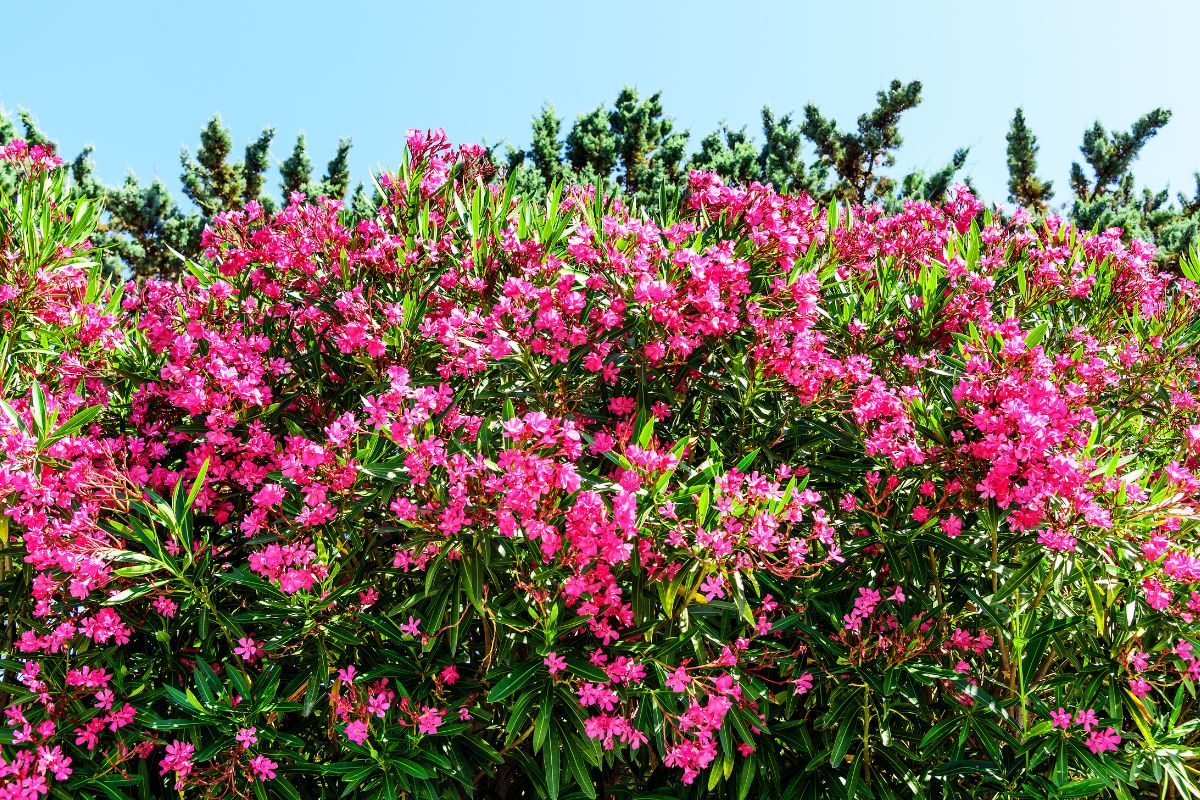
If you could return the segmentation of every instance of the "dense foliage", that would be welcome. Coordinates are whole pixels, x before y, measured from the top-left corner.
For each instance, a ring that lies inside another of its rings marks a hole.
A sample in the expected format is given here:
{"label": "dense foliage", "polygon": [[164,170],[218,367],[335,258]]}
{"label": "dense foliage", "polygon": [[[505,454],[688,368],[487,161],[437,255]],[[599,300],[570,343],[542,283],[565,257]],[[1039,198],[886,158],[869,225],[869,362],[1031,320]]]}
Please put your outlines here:
{"label": "dense foliage", "polygon": [[649,218],[602,189],[556,184],[544,201],[521,198],[480,147],[451,148],[440,132],[411,134],[402,170],[379,178],[379,206],[357,217],[334,198],[216,212],[181,279],[112,285],[92,244],[101,209],[78,193],[48,147],[15,140],[0,151],[13,186],[0,200],[0,327],[3,657],[0,797],[512,798],[679,797],[896,798],[1197,797],[1200,562],[1195,554],[1200,486],[1200,266],[1185,258],[1182,279],[1155,270],[1152,247],[1111,230],[1093,236],[1054,216],[997,216],[959,185],[942,205],[909,200],[896,212],[724,184],[714,173],[692,172],[684,195]]}
{"label": "dense foliage", "polygon": [[[486,155],[522,197],[543,200],[554,185],[563,181],[598,186],[646,209],[674,203],[687,191],[690,170],[713,171],[730,183],[762,182],[785,194],[809,193],[821,207],[833,200],[854,204],[882,203],[889,212],[900,212],[906,199],[943,203],[956,179],[963,179],[969,151],[958,149],[939,170],[894,175],[902,116],[922,102],[922,83],[894,81],[876,95],[876,105],[845,131],[810,102],[799,117],[762,108],[760,142],[743,128],[725,126],[695,140],[667,114],[659,93],[644,98],[632,87],[623,88],[612,105],[581,114],[568,129],[549,104],[532,119],[529,148],[492,147]],[[106,268],[127,277],[177,277],[181,268],[180,254],[197,257],[202,229],[218,214],[257,200],[268,213],[290,203],[293,191],[345,200],[352,184],[349,168],[350,139],[340,141],[320,180],[316,177],[303,132],[282,162],[270,155],[275,129],[265,128],[236,158],[232,134],[217,115],[202,129],[197,152],[182,151],[180,182],[192,208],[179,205],[159,179],[145,186],[131,173],[120,187],[105,186],[94,178],[90,146],[76,157],[71,166],[81,195],[105,200],[96,244],[102,244]],[[1200,242],[1200,172],[1194,196],[1138,186],[1132,170],[1140,151],[1170,119],[1170,110],[1155,109],[1136,121],[1129,132],[1108,131],[1098,122],[1084,134],[1081,148],[1084,164],[1071,165],[1071,193],[1059,209],[1079,228],[1096,232],[1119,226],[1125,236],[1153,242],[1158,261],[1170,270]],[[1018,107],[1007,135],[1008,201],[1035,212],[1046,211],[1054,197],[1052,184],[1038,176],[1037,139]],[[368,219],[382,197],[359,182],[348,203],[355,220]],[[49,142],[28,113],[19,114],[24,138],[32,144]],[[0,147],[17,137],[16,127],[0,113]],[[277,187],[268,186],[268,173],[273,162],[279,163]],[[8,183],[0,168],[0,191]]]}

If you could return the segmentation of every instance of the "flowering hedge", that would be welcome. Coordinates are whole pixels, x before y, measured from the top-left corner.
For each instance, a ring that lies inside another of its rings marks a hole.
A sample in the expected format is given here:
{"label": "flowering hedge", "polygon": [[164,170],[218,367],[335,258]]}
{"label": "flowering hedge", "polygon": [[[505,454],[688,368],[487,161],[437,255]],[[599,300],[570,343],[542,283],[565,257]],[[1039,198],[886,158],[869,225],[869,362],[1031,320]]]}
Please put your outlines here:
{"label": "flowering hedge", "polygon": [[1200,488],[1200,296],[1194,259],[1180,281],[1154,272],[1148,245],[1075,230],[1061,219],[986,211],[962,186],[946,207],[910,202],[902,213],[831,206],[694,173],[684,200],[648,216],[586,187],[561,187],[542,205],[520,200],[475,147],[451,148],[441,133],[412,133],[401,172],[379,177],[383,200],[375,217],[352,225],[338,202],[301,197],[271,216],[255,205],[216,217],[181,281],[108,286],[90,244],[99,209],[73,193],[52,152],[17,141],[0,151],[19,188],[0,200],[0,321],[4,394],[0,480],[4,621],[0,798],[789,797],[1196,797]]}

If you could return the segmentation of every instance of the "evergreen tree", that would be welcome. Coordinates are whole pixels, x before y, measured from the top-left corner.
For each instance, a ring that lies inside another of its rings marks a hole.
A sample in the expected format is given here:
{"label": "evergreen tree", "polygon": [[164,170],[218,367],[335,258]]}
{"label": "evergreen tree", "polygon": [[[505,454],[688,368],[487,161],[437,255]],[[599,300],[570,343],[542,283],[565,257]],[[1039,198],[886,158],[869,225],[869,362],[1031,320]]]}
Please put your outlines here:
{"label": "evergreen tree", "polygon": [[532,119],[532,140],[529,156],[544,186],[549,187],[556,181],[560,181],[564,178],[563,145],[559,140],[561,121],[555,113],[552,105],[546,104],[540,114]]}
{"label": "evergreen tree", "polygon": [[40,129],[37,125],[30,112],[21,108],[18,112],[18,116],[22,124],[24,131],[21,137],[23,139],[31,145],[37,145],[54,144]]}
{"label": "evergreen tree", "polygon": [[514,185],[514,193],[539,200],[545,196],[547,187],[542,178],[540,173],[533,164],[528,151],[508,146],[506,150],[503,168],[507,180]]}
{"label": "evergreen tree", "polygon": [[1077,198],[1084,201],[1090,201],[1108,193],[1117,193],[1124,201],[1131,198],[1133,182],[1131,167],[1143,148],[1170,119],[1171,113],[1168,109],[1157,108],[1141,117],[1134,123],[1129,132],[1114,132],[1110,135],[1098,120],[1084,135],[1080,150],[1093,173],[1092,179],[1086,178],[1082,168],[1078,163],[1072,163],[1070,179]]}
{"label": "evergreen tree", "polygon": [[270,158],[270,145],[274,136],[274,128],[266,128],[257,139],[246,146],[244,161],[244,181],[243,202],[247,203],[254,200],[264,200],[263,193],[266,172],[269,166]]}
{"label": "evergreen tree", "polygon": [[157,179],[143,187],[131,172],[120,187],[107,187],[94,178],[94,164],[90,158],[93,148],[89,145],[72,161],[71,168],[76,190],[85,196],[102,198],[105,209],[99,238],[104,266],[113,273],[125,277],[177,277],[183,269],[182,255],[193,256],[198,250],[205,220],[198,212],[187,213],[178,207],[165,184]]}
{"label": "evergreen tree", "polygon": [[1167,256],[1168,261],[1176,262],[1181,254],[1189,253],[1200,246],[1200,173],[1194,173],[1196,185],[1195,195],[1190,198],[1181,192],[1177,196],[1179,212],[1172,220],[1161,226],[1156,235],[1156,243]]}
{"label": "evergreen tree", "polygon": [[344,202],[350,184],[349,155],[352,145],[352,140],[348,138],[342,138],[339,142],[334,155],[328,163],[326,170],[320,185],[320,194]]}
{"label": "evergreen tree", "polygon": [[382,201],[382,197],[377,190],[369,194],[365,189],[364,184],[360,182],[357,186],[349,202],[349,212],[354,219],[367,219],[374,216]]}
{"label": "evergreen tree", "polygon": [[[802,122],[763,107],[761,146],[747,130],[723,124],[702,139],[690,160],[686,156],[688,137],[665,112],[659,92],[643,99],[633,87],[624,87],[611,107],[600,106],[579,116],[568,131],[549,103],[532,117],[529,149],[509,148],[501,159],[489,149],[491,159],[502,161],[516,192],[537,200],[558,180],[597,185],[607,192],[618,191],[649,210],[669,208],[688,184],[684,166],[715,171],[730,183],[764,182],[788,193],[808,192],[819,202],[881,203],[893,210],[909,199],[941,201],[966,165],[967,150],[958,150],[946,165],[928,175],[920,169],[897,179],[888,174],[902,141],[898,127],[902,114],[920,103],[921,83],[894,81],[877,95],[875,108],[859,117],[855,128],[846,132],[811,103],[805,107]],[[266,186],[275,129],[267,128],[246,146],[242,160],[234,162],[232,138],[218,114],[203,128],[195,157],[186,148],[181,154],[183,190],[196,210],[180,208],[160,180],[143,186],[132,174],[119,187],[106,187],[93,177],[89,147],[71,164],[78,190],[103,199],[106,209],[101,231],[108,267],[135,278],[176,275],[182,263],[174,251],[196,258],[202,229],[216,213],[257,200],[270,212],[277,207]],[[1131,167],[1143,148],[1170,118],[1169,110],[1156,109],[1137,120],[1128,131],[1109,132],[1098,122],[1084,134],[1081,152],[1091,175],[1078,163],[1071,165],[1072,221],[1086,229],[1116,227],[1157,244],[1169,264],[1200,241],[1200,172],[1194,197],[1137,186]],[[1038,176],[1038,145],[1021,109],[1017,107],[1007,135],[1008,198],[1036,211],[1047,210],[1053,186]],[[346,200],[350,184],[349,157],[352,140],[341,139],[320,180],[316,180],[303,133],[278,170],[285,203],[292,191]],[[26,111],[20,111],[17,123],[0,113],[0,146],[18,136],[36,144],[49,141]],[[359,183],[349,200],[347,213],[351,219],[374,215],[381,197]],[[11,174],[0,164],[0,191],[11,191]]]}
{"label": "evergreen tree", "polygon": [[200,236],[206,221],[200,214],[184,212],[176,205],[165,184],[156,179],[147,186],[141,186],[134,175],[128,174],[122,186],[109,189],[105,195],[105,206],[108,213],[107,230],[112,247],[110,258],[114,256],[120,261],[106,260],[111,270],[123,272],[127,269],[136,277],[151,276],[167,279],[176,277],[184,270],[181,256],[196,257],[200,244]]}
{"label": "evergreen tree", "polygon": [[1180,250],[1170,253],[1170,249],[1187,247],[1194,241],[1195,215],[1173,205],[1166,190],[1155,192],[1147,188],[1137,189],[1132,166],[1144,147],[1170,119],[1171,111],[1159,107],[1141,116],[1127,132],[1117,131],[1110,133],[1097,121],[1084,135],[1080,150],[1092,173],[1091,177],[1085,175],[1084,168],[1077,162],[1071,165],[1070,182],[1075,195],[1071,211],[1072,221],[1081,228],[1103,230],[1116,227],[1122,229],[1127,235],[1145,239],[1168,251],[1167,260],[1174,261]]}
{"label": "evergreen tree", "polygon": [[[918,200],[937,204],[945,201],[957,174],[965,165],[969,152],[968,148],[961,148],[954,153],[950,161],[941,168],[931,174],[927,174],[922,170],[917,170],[904,176],[900,182],[893,197],[883,199],[885,207],[892,211],[902,209],[904,200]],[[968,188],[971,183],[967,180]]]}
{"label": "evergreen tree", "polygon": [[[0,108],[0,146],[4,146],[15,139],[20,138],[31,144],[53,144],[42,132],[38,127],[31,114],[25,109],[18,110],[18,117],[24,131],[18,135],[15,125]],[[15,185],[15,177],[10,166],[6,164],[0,164],[0,192],[7,194],[13,192]]]}
{"label": "evergreen tree", "polygon": [[1017,107],[1007,135],[1007,156],[1009,201],[1037,212],[1044,212],[1052,195],[1052,183],[1037,177],[1037,162],[1036,158],[1039,148],[1036,137],[1027,125],[1022,108]]}
{"label": "evergreen tree", "polygon": [[571,179],[580,183],[608,186],[609,176],[618,162],[617,139],[610,127],[609,113],[601,106],[579,116],[566,138],[566,156]]}
{"label": "evergreen tree", "polygon": [[764,142],[759,155],[760,178],[781,192],[790,193],[805,191],[812,193],[823,183],[827,173],[820,170],[814,175],[807,170],[802,156],[803,134],[794,124],[790,113],[777,118],[768,106],[764,106],[761,113]]}
{"label": "evergreen tree", "polygon": [[722,123],[721,127],[701,140],[699,152],[693,157],[690,164],[692,168],[716,172],[728,182],[745,184],[759,179],[761,174],[759,159],[759,152],[748,137],[744,128],[736,131],[732,130]]}
{"label": "evergreen tree", "polygon": [[805,120],[800,130],[813,145],[821,162],[837,177],[832,189],[833,196],[842,201],[853,203],[866,203],[886,198],[893,191],[894,181],[880,171],[895,165],[895,152],[903,141],[898,130],[898,122],[904,112],[917,106],[920,101],[921,83],[917,81],[904,84],[894,79],[888,89],[877,92],[877,108],[859,117],[856,132],[842,132],[834,120],[825,118],[816,106],[810,103],[805,108]]}
{"label": "evergreen tree", "polygon": [[[0,163],[0,192],[7,196],[11,195],[15,189],[15,175],[8,163]],[[4,114],[0,112],[0,147],[5,146],[17,137],[15,128],[10,119]]]}
{"label": "evergreen tree", "polygon": [[315,199],[316,195],[312,181],[312,162],[307,153],[305,133],[301,132],[297,136],[296,142],[290,156],[281,163],[280,170],[283,201],[285,205],[290,202],[292,194],[298,192],[303,194],[310,199]]}
{"label": "evergreen tree", "polygon": [[[221,211],[239,207],[248,200],[247,193],[247,162],[231,162],[232,140],[229,130],[224,126],[219,114],[213,117],[201,132],[201,143],[195,158],[186,147],[181,152],[183,191],[204,213],[210,215]],[[264,148],[258,145],[265,138],[267,148],[274,131],[268,129],[247,149],[250,161],[260,164],[264,161],[260,153]],[[255,180],[256,185],[261,186],[261,181]]]}
{"label": "evergreen tree", "polygon": [[626,194],[634,197],[656,193],[659,187],[674,183],[679,178],[686,145],[687,133],[674,131],[674,121],[663,113],[660,92],[643,101],[639,100],[637,90],[626,86],[620,93],[613,109],[609,114],[610,128],[615,139],[621,174],[622,186]]}

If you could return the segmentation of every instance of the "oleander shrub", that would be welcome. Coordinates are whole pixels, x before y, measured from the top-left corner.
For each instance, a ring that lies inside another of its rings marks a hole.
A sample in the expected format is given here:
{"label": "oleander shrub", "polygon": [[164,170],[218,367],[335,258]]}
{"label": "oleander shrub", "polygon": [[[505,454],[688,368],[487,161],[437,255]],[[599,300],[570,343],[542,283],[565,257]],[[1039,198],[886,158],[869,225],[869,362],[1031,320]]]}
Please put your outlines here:
{"label": "oleander shrub", "polygon": [[255,204],[217,215],[179,281],[110,286],[92,244],[99,208],[73,192],[52,151],[17,141],[0,150],[17,188],[0,200],[0,318],[4,398],[0,468],[3,610],[1,798],[899,798],[1196,797],[1199,662],[1200,266],[1185,260],[1185,279],[1155,272],[1149,245],[1077,230],[1058,217],[1000,216],[959,187],[945,206],[909,201],[901,212],[830,205],[693,172],[687,194],[647,213],[587,187],[557,186],[543,203],[521,199],[475,147],[452,148],[441,133],[411,133],[402,169],[381,176],[375,216],[351,226],[339,202],[298,196],[274,214]]}

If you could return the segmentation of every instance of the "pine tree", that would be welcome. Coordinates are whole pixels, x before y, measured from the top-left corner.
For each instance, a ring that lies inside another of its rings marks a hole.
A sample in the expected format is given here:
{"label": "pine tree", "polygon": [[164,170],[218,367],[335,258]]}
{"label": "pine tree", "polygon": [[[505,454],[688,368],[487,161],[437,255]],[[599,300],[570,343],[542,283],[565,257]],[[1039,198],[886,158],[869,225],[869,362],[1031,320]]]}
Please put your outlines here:
{"label": "pine tree", "polygon": [[1124,200],[1130,200],[1133,182],[1131,167],[1143,148],[1170,119],[1172,113],[1168,109],[1157,108],[1141,117],[1134,123],[1129,132],[1107,132],[1098,120],[1092,128],[1085,132],[1080,150],[1093,172],[1093,179],[1086,178],[1079,163],[1072,163],[1070,180],[1077,197],[1084,201],[1090,201],[1108,193],[1119,193]]}
{"label": "pine tree", "polygon": [[352,140],[348,138],[342,138],[339,142],[334,155],[328,163],[325,173],[320,185],[320,194],[344,202],[350,184],[349,155],[352,145]]}
{"label": "pine tree", "polygon": [[281,163],[280,170],[282,185],[282,194],[284,205],[290,203],[292,195],[297,192],[304,194],[308,199],[315,199],[316,195],[312,181],[312,163],[307,152],[305,133],[301,132],[297,136],[296,142],[290,156]]}
{"label": "pine tree", "polygon": [[1146,145],[1169,120],[1170,110],[1157,108],[1141,116],[1127,132],[1108,132],[1098,120],[1084,135],[1080,150],[1092,173],[1090,179],[1078,161],[1071,166],[1070,181],[1075,197],[1071,210],[1071,220],[1082,229],[1120,228],[1126,235],[1146,239],[1162,246],[1192,241],[1187,210],[1174,207],[1166,190],[1155,192],[1147,188],[1137,191],[1132,165]]}
{"label": "pine tree", "polygon": [[1037,162],[1036,158],[1039,148],[1036,137],[1027,125],[1022,107],[1017,107],[1007,135],[1007,156],[1009,201],[1036,212],[1045,212],[1052,195],[1052,183],[1037,177]]}
{"label": "pine tree", "polygon": [[801,128],[802,133],[813,144],[819,159],[837,178],[832,190],[833,196],[844,202],[865,203],[889,197],[895,182],[880,171],[895,165],[895,152],[903,141],[898,130],[898,122],[904,112],[917,106],[920,101],[921,83],[917,81],[904,84],[894,79],[887,90],[877,92],[877,108],[859,117],[856,132],[843,132],[834,120],[825,118],[816,106],[810,103],[805,108],[805,120]]}
{"label": "pine tree", "polygon": [[[684,167],[712,170],[734,183],[765,182],[786,193],[808,192],[822,205],[832,199],[856,203],[880,202],[894,210],[910,199],[940,202],[966,165],[967,150],[958,150],[946,165],[929,174],[919,170],[897,179],[887,173],[902,142],[898,127],[902,115],[921,101],[921,83],[894,81],[876,96],[876,108],[858,118],[856,128],[846,132],[811,103],[805,107],[802,122],[763,107],[761,147],[745,128],[735,129],[724,123],[702,139],[690,160],[686,155],[689,132],[677,129],[657,93],[643,99],[633,87],[623,88],[610,108],[602,105],[579,116],[564,136],[563,122],[548,103],[532,119],[529,149],[509,148],[502,158],[489,149],[492,161],[501,161],[517,193],[537,200],[558,180],[598,185],[606,192],[618,192],[652,212],[670,209],[688,184]],[[106,187],[94,178],[88,147],[71,164],[78,191],[102,198],[106,208],[102,230],[106,264],[116,272],[138,278],[177,275],[181,262],[175,251],[197,258],[200,233],[216,213],[257,200],[270,212],[278,207],[266,186],[275,129],[268,128],[246,145],[242,161],[232,161],[232,138],[218,114],[202,129],[195,157],[185,149],[181,155],[183,191],[197,210],[179,207],[159,180],[143,186],[132,174],[119,187]],[[1108,132],[1098,122],[1084,134],[1081,150],[1091,175],[1078,163],[1071,165],[1072,221],[1082,227],[1117,228],[1157,243],[1167,264],[1200,241],[1200,173],[1194,197],[1137,186],[1131,167],[1144,146],[1170,118],[1169,110],[1156,109],[1136,121],[1127,132]],[[1051,183],[1037,176],[1037,141],[1019,107],[1007,131],[1008,199],[1038,211],[1045,210],[1052,196]],[[316,181],[303,133],[278,170],[285,203],[292,191],[345,199],[350,185],[350,139],[341,140],[321,179]],[[20,111],[19,126],[0,113],[0,145],[18,136],[35,143],[49,143],[29,113]],[[345,211],[351,219],[374,215],[381,197],[358,184]],[[0,164],[0,191],[11,191],[12,175]]]}
{"label": "pine tree", "polygon": [[229,130],[224,126],[219,114],[213,117],[201,132],[201,144],[194,159],[186,147],[180,152],[183,171],[181,178],[184,193],[207,214],[213,214],[223,210],[237,207],[244,198],[246,183],[242,165],[228,161],[233,147]]}
{"label": "pine tree", "polygon": [[122,186],[108,190],[105,195],[109,238],[113,246],[113,253],[123,264],[109,264],[114,271],[127,264],[134,276],[172,279],[184,270],[181,256],[196,257],[206,219],[198,213],[186,213],[177,206],[165,184],[156,179],[147,186],[140,185],[136,177],[130,173]]}
{"label": "pine tree", "polygon": [[1183,193],[1178,193],[1177,198],[1179,212],[1173,220],[1161,226],[1156,238],[1156,244],[1169,255],[1169,260],[1176,260],[1180,254],[1188,253],[1200,246],[1200,172],[1194,174],[1196,188],[1194,196],[1190,198]]}
{"label": "pine tree", "polygon": [[546,104],[540,114],[532,119],[532,142],[528,154],[533,166],[539,175],[544,186],[549,188],[555,181],[560,181],[564,178],[563,145],[559,140],[561,121],[554,112],[553,105]]}
{"label": "pine tree", "polygon": [[[15,174],[10,166],[5,163],[0,163],[0,192],[9,197],[16,188]],[[5,146],[17,137],[15,128],[10,119],[0,109],[0,147]]]}
{"label": "pine tree", "polygon": [[19,109],[18,116],[24,129],[22,138],[31,145],[37,145],[54,144],[40,129],[37,125],[30,112],[24,109]]}
{"label": "pine tree", "polygon": [[[921,170],[917,170],[904,176],[896,190],[894,196],[882,199],[885,206],[891,213],[903,209],[903,200],[916,200],[939,204],[945,201],[958,173],[965,165],[969,152],[968,148],[961,148],[955,152],[948,163],[930,175]],[[970,188],[969,177],[966,182]]]}
{"label": "pine tree", "polygon": [[627,195],[646,198],[656,193],[660,187],[678,180],[686,146],[687,132],[674,132],[674,121],[664,115],[659,92],[640,102],[636,88],[626,86],[620,93],[609,116],[610,128],[615,139],[621,174],[622,187]]}
{"label": "pine tree", "polygon": [[732,130],[722,122],[721,127],[701,140],[699,152],[693,157],[690,164],[692,168],[717,172],[726,182],[745,184],[759,179],[761,174],[758,149],[754,147],[744,128],[739,130]]}
{"label": "pine tree", "polygon": [[771,184],[778,192],[793,193],[805,190],[814,192],[823,181],[823,174],[810,175],[802,156],[803,134],[794,124],[790,113],[777,118],[768,106],[764,106],[761,113],[764,142],[759,155],[759,167],[761,180]]}
{"label": "pine tree", "polygon": [[165,184],[158,179],[143,187],[131,172],[120,187],[106,187],[94,178],[94,165],[90,157],[93,150],[89,144],[71,163],[72,178],[78,191],[86,196],[102,198],[106,211],[100,231],[100,242],[104,266],[114,274],[129,278],[156,277],[168,279],[177,277],[183,269],[181,255],[192,256],[198,251],[205,218],[196,212],[187,213],[178,207]]}
{"label": "pine tree", "polygon": [[566,138],[566,156],[571,172],[570,178],[577,182],[607,186],[610,174],[618,162],[617,138],[611,129],[608,112],[602,106],[579,116]]}
{"label": "pine tree", "polygon": [[[19,136],[16,128],[0,108],[0,146],[4,146],[15,139],[20,138],[31,144],[53,144],[41,131],[30,113],[24,109],[18,110],[18,117],[24,130]],[[0,164],[0,192],[7,194],[13,192],[15,185],[15,176],[10,166],[6,164]]]}
{"label": "pine tree", "polygon": [[265,178],[265,174],[269,166],[270,158],[270,146],[274,136],[274,128],[265,128],[258,139],[246,145],[243,171],[244,177],[243,203],[254,201],[262,201]]}
{"label": "pine tree", "polygon": [[377,190],[370,194],[366,190],[364,184],[360,182],[357,186],[350,200],[349,209],[351,216],[356,219],[368,219],[375,215],[383,199]]}

